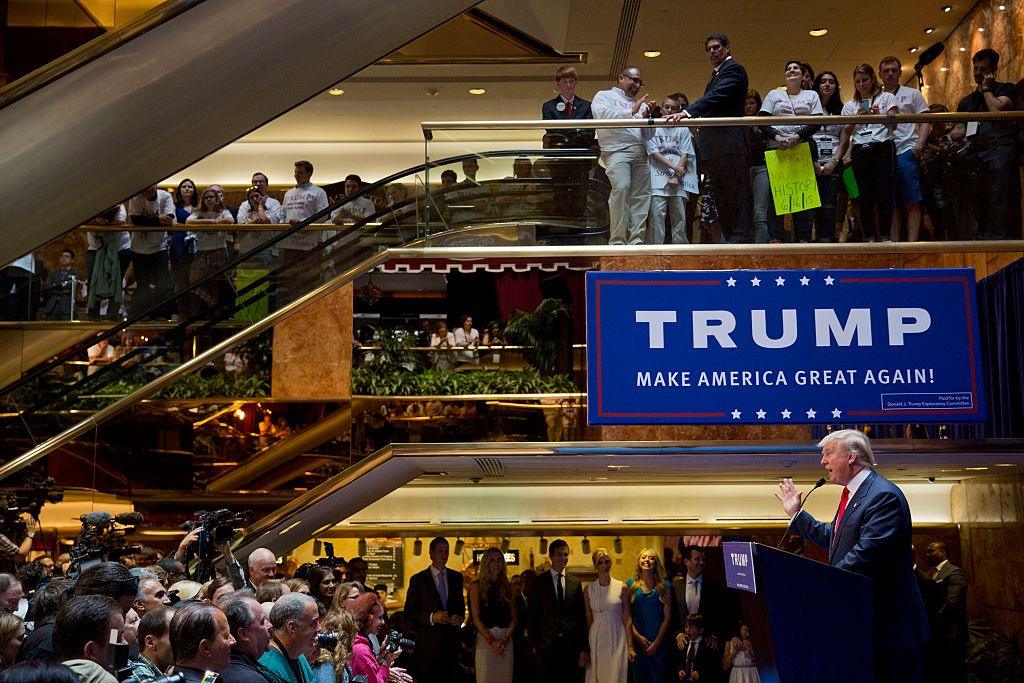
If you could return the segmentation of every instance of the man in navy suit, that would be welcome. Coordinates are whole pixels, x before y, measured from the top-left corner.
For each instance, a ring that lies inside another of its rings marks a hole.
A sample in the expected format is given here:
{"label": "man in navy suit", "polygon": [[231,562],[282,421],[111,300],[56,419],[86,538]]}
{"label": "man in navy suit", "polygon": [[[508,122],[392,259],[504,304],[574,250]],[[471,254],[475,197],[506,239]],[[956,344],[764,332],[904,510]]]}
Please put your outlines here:
{"label": "man in navy suit", "polygon": [[[830,434],[818,444],[822,449],[821,461],[831,483],[844,487],[836,517],[831,523],[819,522],[801,508],[803,491],[797,491],[791,479],[783,480],[776,495],[792,522],[792,530],[829,552],[829,565],[868,576],[874,583],[874,641],[876,682],[916,683],[923,680],[922,645],[930,639],[927,617],[914,573],[911,532],[911,515],[905,496],[899,488],[874,470],[876,463],[868,437],[858,430],[840,430]],[[856,655],[856,642],[840,644],[841,656]],[[837,619],[842,617],[842,595],[829,596],[837,605]]]}
{"label": "man in navy suit", "polygon": [[407,592],[404,612],[406,619],[415,626],[416,645],[413,657],[416,668],[416,681],[420,683],[448,683],[457,679],[458,668],[460,627],[465,617],[465,606],[462,574],[446,567],[449,556],[449,543],[444,537],[437,537],[432,540],[429,546],[431,565],[411,578]]}
{"label": "man in navy suit", "polygon": [[[698,169],[711,181],[713,198],[717,207],[724,235],[728,243],[749,243],[753,241],[753,204],[749,168],[749,140],[743,127],[701,127],[697,136]],[[714,69],[703,96],[686,107],[682,112],[665,117],[669,121],[705,117],[743,117],[749,78],[745,68],[733,59],[728,37],[722,33],[712,33],[706,37],[705,48]]]}
{"label": "man in navy suit", "polygon": [[[553,185],[553,207],[556,214],[579,218],[584,214],[587,196],[587,177],[590,166],[590,158],[575,159],[552,159],[549,164]],[[559,94],[542,104],[542,120],[584,120],[593,118],[590,102],[575,94],[578,76],[576,69],[571,66],[562,66],[557,70],[554,78]],[[544,148],[564,148],[583,149],[590,148],[594,142],[594,129],[567,129],[548,129],[544,139]]]}

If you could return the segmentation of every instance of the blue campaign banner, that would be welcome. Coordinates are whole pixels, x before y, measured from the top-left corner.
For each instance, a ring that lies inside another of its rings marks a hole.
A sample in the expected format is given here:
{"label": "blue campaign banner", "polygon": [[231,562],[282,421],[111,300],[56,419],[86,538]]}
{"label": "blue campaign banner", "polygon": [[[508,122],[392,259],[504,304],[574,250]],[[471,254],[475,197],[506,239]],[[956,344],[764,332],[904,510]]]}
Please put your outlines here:
{"label": "blue campaign banner", "polygon": [[757,593],[756,577],[753,557],[754,551],[752,542],[723,542],[722,546],[725,563],[726,585],[731,588]]}
{"label": "blue campaign banner", "polygon": [[590,424],[726,424],[983,422],[986,415],[973,269],[909,269],[905,270],[833,270],[590,272],[586,274],[588,362],[588,420]]}

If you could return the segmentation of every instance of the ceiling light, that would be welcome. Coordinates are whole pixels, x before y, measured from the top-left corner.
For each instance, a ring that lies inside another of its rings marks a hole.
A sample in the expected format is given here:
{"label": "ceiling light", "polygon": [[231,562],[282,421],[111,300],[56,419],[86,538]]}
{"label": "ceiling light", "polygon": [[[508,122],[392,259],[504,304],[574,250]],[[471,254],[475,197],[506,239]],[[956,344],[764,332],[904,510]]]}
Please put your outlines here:
{"label": "ceiling light", "polygon": [[435,97],[439,95],[439,90],[435,89],[436,88],[431,88],[426,91],[426,94],[431,97]]}
{"label": "ceiling light", "polygon": [[965,47],[960,47],[959,50],[961,52],[966,52],[967,50],[967,48]]}
{"label": "ceiling light", "polygon": [[357,544],[357,551],[359,556],[363,556],[367,554],[367,542],[365,538],[360,538]]}
{"label": "ceiling light", "polygon": [[1016,467],[1016,464],[1012,463],[997,463],[996,466],[999,467]]}
{"label": "ceiling light", "polygon": [[342,89],[338,88],[333,88],[328,91],[328,94],[332,96],[339,96],[344,94],[346,92]]}
{"label": "ceiling light", "polygon": [[632,466],[628,465],[607,465],[607,470],[612,471],[620,471],[626,469],[628,469]]}
{"label": "ceiling light", "polygon": [[414,542],[413,547],[413,556],[421,556],[422,554],[423,544],[421,539],[417,538]]}
{"label": "ceiling light", "polygon": [[469,93],[473,95],[482,95],[486,93],[486,89],[482,88],[471,88],[470,90],[469,88]]}
{"label": "ceiling light", "polygon": [[643,56],[647,58],[656,58],[662,55],[662,51],[658,50],[643,51]]}
{"label": "ceiling light", "polygon": [[591,545],[590,541],[588,537],[584,536],[581,544],[581,548],[584,555],[591,554]]}
{"label": "ceiling light", "polygon": [[913,54],[919,51],[917,47],[911,47],[910,49],[909,47],[909,51],[912,55]]}
{"label": "ceiling light", "polygon": [[940,67],[940,71],[943,72],[947,72],[949,71],[948,67]]}
{"label": "ceiling light", "polygon": [[460,557],[463,551],[465,543],[462,538],[457,538],[454,550],[454,554]]}
{"label": "ceiling light", "polygon": [[620,537],[616,537],[613,542],[613,549],[616,554],[622,554],[623,550],[623,542]]}
{"label": "ceiling light", "polygon": [[985,471],[989,469],[988,467],[984,466],[978,466],[974,467],[965,467],[964,469],[967,471]]}
{"label": "ceiling light", "polygon": [[1004,11],[1006,10],[1006,6],[1001,4],[1001,5],[997,6],[1000,11]]}
{"label": "ceiling light", "polygon": [[953,7],[948,5],[941,8],[944,13],[948,13],[951,12],[952,8]]}
{"label": "ceiling light", "polygon": [[825,35],[829,32],[827,28],[817,28],[809,31],[809,35],[816,37],[820,37]]}
{"label": "ceiling light", "polygon": [[985,28],[983,27],[979,27],[978,30],[980,32],[984,32],[985,30]]}
{"label": "ceiling light", "polygon": [[543,555],[548,555],[548,540],[542,535],[540,539],[539,546],[540,553]]}
{"label": "ceiling light", "polygon": [[934,32],[934,27],[925,27],[924,29],[924,33],[926,34],[930,34]]}

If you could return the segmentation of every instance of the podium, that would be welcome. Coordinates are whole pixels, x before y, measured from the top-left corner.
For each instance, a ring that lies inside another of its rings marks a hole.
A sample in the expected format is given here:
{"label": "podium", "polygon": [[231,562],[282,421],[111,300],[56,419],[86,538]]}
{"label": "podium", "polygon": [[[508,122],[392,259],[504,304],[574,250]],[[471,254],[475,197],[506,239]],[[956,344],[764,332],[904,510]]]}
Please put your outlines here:
{"label": "podium", "polygon": [[726,541],[723,545],[727,586],[738,591],[744,620],[750,628],[755,657],[762,683],[868,683],[874,680],[874,655],[873,590],[872,581],[866,577],[793,554],[756,543]]}

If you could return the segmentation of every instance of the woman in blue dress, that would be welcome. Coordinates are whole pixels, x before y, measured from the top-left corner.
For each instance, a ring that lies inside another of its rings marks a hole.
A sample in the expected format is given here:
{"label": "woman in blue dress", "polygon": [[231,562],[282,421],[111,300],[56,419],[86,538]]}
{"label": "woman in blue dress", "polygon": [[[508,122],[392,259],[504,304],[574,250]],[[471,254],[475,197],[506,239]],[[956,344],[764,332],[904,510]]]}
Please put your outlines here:
{"label": "woman in blue dress", "polygon": [[626,582],[629,592],[636,657],[632,664],[632,682],[637,683],[664,683],[668,666],[669,650],[666,639],[671,613],[669,586],[660,558],[653,549],[645,548],[638,555],[635,577]]}

